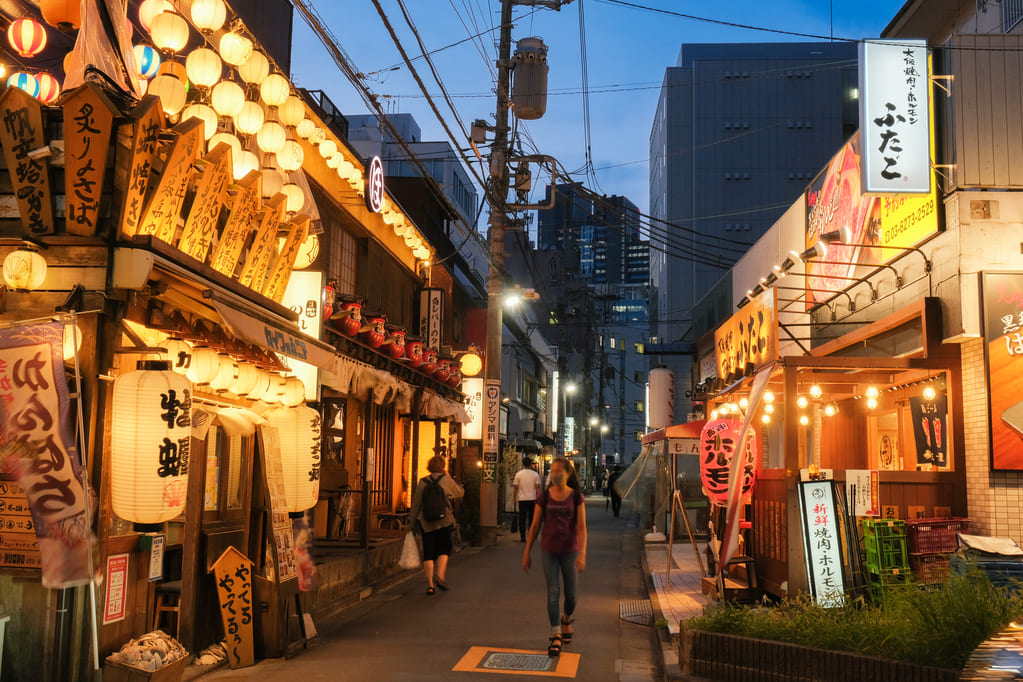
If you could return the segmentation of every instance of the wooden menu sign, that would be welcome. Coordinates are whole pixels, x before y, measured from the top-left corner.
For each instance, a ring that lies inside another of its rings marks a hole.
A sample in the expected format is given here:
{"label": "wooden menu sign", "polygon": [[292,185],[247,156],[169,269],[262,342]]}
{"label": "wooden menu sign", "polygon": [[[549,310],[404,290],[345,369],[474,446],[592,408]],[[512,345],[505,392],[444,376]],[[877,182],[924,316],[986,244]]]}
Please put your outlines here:
{"label": "wooden menu sign", "polygon": [[255,663],[254,655],[252,571],[253,562],[234,547],[230,545],[213,564],[219,602],[224,630],[228,662],[233,669],[251,666]]}
{"label": "wooden menu sign", "polygon": [[251,231],[260,208],[261,186],[262,180],[260,171],[251,171],[240,182],[229,189],[228,193],[234,192],[233,198],[229,196],[229,216],[211,258],[211,267],[229,277],[234,276],[242,250]]}
{"label": "wooden menu sign", "polygon": [[286,204],[286,196],[279,193],[267,201],[260,225],[249,251],[244,268],[239,279],[240,283],[257,292],[261,292],[267,277],[270,264],[277,254],[277,247],[278,231],[285,212]]}
{"label": "wooden menu sign", "polygon": [[22,488],[15,481],[0,481],[0,567],[38,569],[42,567],[37,538],[27,498]]}
{"label": "wooden menu sign", "polygon": [[302,245],[308,235],[310,220],[309,216],[301,215],[288,224],[290,228],[286,239],[277,257],[272,264],[267,282],[263,290],[263,295],[278,303],[282,301],[293,269]]}
{"label": "wooden menu sign", "polygon": [[231,180],[233,167],[231,148],[226,144],[220,143],[200,163],[202,167],[201,176],[198,181],[194,200],[177,248],[187,255],[201,262],[205,261],[215,237],[221,209],[227,197],[227,188]]}
{"label": "wooden menu sign", "polygon": [[151,235],[172,245],[188,184],[192,174],[192,166],[202,150],[204,122],[198,119],[190,119],[173,128],[177,136],[168,154],[159,183],[146,202],[137,232],[140,235]]}
{"label": "wooden menu sign", "polygon": [[131,164],[124,194],[121,216],[121,232],[128,237],[132,237],[136,234],[142,214],[146,194],[159,151],[159,136],[165,125],[165,120],[159,97],[147,94],[131,114],[136,120],[132,146]]}
{"label": "wooden menu sign", "polygon": [[27,233],[33,236],[53,234],[54,226],[48,164],[45,157],[33,158],[30,153],[45,146],[41,106],[39,102],[18,87],[7,87],[0,97],[0,140],[16,197],[22,224]]}
{"label": "wooden menu sign", "polygon": [[89,236],[96,234],[114,118],[119,111],[94,83],[87,83],[67,94],[63,103],[65,136],[65,171],[66,229],[70,234]]}

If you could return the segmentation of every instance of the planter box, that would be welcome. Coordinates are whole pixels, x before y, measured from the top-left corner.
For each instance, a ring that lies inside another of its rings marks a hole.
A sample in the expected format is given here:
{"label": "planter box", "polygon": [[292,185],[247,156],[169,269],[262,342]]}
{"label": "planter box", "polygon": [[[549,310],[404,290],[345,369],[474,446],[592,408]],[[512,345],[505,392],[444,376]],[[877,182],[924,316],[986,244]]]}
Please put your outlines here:
{"label": "planter box", "polygon": [[775,682],[781,680],[796,682],[817,682],[821,680],[832,682],[864,682],[870,680],[883,680],[887,682],[956,682],[959,678],[959,671],[955,670],[921,666],[874,657],[842,652],[822,650],[792,644],[684,629],[680,637],[680,663],[683,674],[709,680],[745,682]]}
{"label": "planter box", "polygon": [[111,658],[107,658],[102,671],[104,682],[180,682],[190,657],[185,655],[183,658],[152,672],[122,663]]}

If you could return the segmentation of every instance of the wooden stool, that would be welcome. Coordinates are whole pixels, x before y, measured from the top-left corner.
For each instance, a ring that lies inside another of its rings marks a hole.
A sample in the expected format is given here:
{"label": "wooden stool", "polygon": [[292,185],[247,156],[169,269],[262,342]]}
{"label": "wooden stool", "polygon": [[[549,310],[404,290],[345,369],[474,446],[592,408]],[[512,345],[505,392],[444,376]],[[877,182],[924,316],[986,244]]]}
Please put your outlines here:
{"label": "wooden stool", "polygon": [[161,624],[161,615],[165,613],[174,613],[174,630],[167,633],[178,639],[179,627],[180,604],[182,589],[182,584],[180,580],[156,583],[155,590],[155,602],[151,631],[159,628]]}

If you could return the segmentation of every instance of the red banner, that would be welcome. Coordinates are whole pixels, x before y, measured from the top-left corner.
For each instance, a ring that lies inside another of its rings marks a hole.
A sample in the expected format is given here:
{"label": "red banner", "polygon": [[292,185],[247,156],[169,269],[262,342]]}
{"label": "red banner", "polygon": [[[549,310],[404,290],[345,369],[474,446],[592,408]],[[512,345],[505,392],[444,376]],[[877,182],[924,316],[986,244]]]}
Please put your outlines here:
{"label": "red banner", "polygon": [[41,557],[43,587],[58,589],[87,583],[89,579],[88,546],[91,535],[78,453],[74,444],[67,385],[63,365],[63,323],[51,323],[0,330],[0,443],[0,469],[15,478],[27,497]]}

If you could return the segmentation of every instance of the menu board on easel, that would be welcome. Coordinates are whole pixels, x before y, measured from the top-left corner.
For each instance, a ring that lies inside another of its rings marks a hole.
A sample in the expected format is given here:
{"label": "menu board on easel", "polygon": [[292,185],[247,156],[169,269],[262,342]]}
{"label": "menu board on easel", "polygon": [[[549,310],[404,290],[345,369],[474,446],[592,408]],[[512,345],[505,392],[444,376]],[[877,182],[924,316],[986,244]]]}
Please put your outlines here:
{"label": "menu board on easel", "polygon": [[297,579],[296,560],[292,523],[287,511],[278,434],[275,428],[260,428],[263,444],[263,468],[269,499],[271,522],[270,544],[272,545],[275,561],[277,582],[282,583]]}
{"label": "menu board on easel", "polygon": [[13,481],[0,480],[0,571],[5,568],[39,569],[41,565],[40,553],[33,521],[26,496],[19,484]]}

